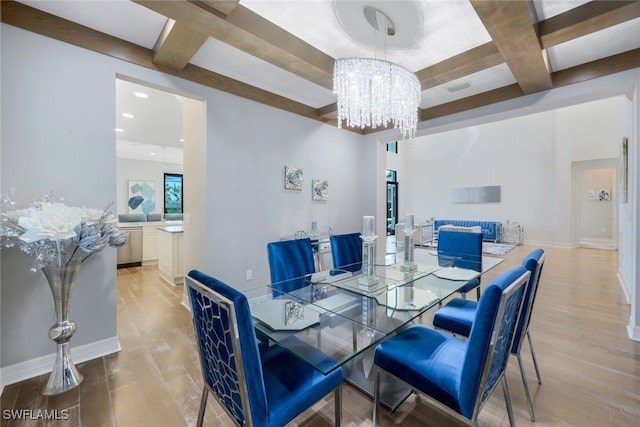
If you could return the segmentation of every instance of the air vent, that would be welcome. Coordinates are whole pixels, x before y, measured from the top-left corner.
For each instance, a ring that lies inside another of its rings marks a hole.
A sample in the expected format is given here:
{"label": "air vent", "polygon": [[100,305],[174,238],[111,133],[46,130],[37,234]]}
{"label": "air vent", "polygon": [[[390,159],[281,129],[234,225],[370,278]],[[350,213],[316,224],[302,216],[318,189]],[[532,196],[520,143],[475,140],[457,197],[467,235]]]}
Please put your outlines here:
{"label": "air vent", "polygon": [[446,89],[452,93],[465,89],[469,88],[471,86],[470,83],[466,83],[458,85],[449,87]]}

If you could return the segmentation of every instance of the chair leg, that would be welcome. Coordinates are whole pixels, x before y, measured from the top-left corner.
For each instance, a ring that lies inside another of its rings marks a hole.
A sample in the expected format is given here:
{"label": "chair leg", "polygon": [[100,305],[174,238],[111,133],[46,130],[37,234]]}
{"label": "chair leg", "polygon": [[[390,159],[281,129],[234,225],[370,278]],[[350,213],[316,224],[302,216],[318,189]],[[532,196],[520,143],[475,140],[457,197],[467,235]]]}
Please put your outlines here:
{"label": "chair leg", "polygon": [[509,421],[510,427],[515,427],[515,422],[513,414],[512,409],[509,392],[508,391],[508,387],[506,377],[505,375],[502,376],[503,390]]}
{"label": "chair leg", "polygon": [[477,297],[478,302],[480,300],[481,292],[480,286],[479,285],[476,289]]}
{"label": "chair leg", "polygon": [[527,336],[532,356],[539,386],[540,385],[542,385],[542,379],[537,362],[537,360],[535,354],[534,348],[529,330],[527,330]]}
{"label": "chair leg", "polygon": [[528,386],[525,372],[522,361],[521,354],[516,355],[523,383],[525,394],[527,401],[530,414],[530,418],[532,422],[535,422],[535,417],[534,410]]}
{"label": "chair leg", "polygon": [[341,427],[342,417],[342,386],[341,384],[336,387],[334,394],[335,408],[335,427]]}
{"label": "chair leg", "polygon": [[206,385],[204,385],[203,388],[198,416],[197,422],[195,426],[200,427],[203,425],[203,422],[206,406],[208,394],[208,389]]}
{"label": "chair leg", "polygon": [[374,367],[374,390],[373,413],[373,427],[376,427],[378,423],[378,419],[379,415],[378,413],[380,386],[380,370],[378,367]]}

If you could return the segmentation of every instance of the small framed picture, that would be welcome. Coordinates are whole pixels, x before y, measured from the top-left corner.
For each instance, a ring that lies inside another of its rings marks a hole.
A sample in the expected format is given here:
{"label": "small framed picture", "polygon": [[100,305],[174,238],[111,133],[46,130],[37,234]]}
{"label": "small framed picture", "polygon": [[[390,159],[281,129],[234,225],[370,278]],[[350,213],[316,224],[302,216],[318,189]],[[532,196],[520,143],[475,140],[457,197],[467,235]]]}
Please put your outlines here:
{"label": "small framed picture", "polygon": [[284,188],[291,190],[302,190],[304,181],[303,176],[303,171],[302,169],[290,166],[285,166],[284,171]]}
{"label": "small framed picture", "polygon": [[324,201],[328,200],[328,180],[322,180],[314,179],[312,182],[312,200],[320,201]]}

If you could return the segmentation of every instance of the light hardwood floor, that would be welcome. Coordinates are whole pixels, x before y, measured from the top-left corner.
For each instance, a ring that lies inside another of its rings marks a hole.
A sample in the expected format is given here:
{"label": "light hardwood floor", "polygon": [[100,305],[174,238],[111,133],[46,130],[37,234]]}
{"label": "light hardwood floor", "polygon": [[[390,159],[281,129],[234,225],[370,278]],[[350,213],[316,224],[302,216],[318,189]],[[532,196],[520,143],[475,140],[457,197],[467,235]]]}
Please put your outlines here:
{"label": "light hardwood floor", "polygon": [[[523,356],[536,411],[537,423],[530,422],[516,360],[510,360],[507,374],[517,425],[522,426],[640,426],[640,343],[628,339],[626,329],[629,318],[629,308],[616,278],[617,252],[589,249],[564,249],[545,247],[547,256],[531,327],[536,352],[543,376],[543,386],[537,386],[528,345],[524,349]],[[77,389],[57,397],[42,397],[39,392],[48,379],[45,375],[5,387],[1,400],[2,409],[67,410],[68,421],[28,422],[2,419],[2,426],[194,426],[196,421],[202,381],[189,311],[180,305],[182,287],[168,287],[161,281],[154,266],[118,270],[118,331],[122,352],[80,364],[78,368],[85,376],[84,383]],[[453,426],[438,412],[426,406],[424,398],[412,395],[393,414],[383,408],[381,412],[381,425],[423,426],[430,425]],[[371,426],[372,401],[346,384],[343,389],[343,426]],[[330,395],[292,422],[294,426],[332,426],[334,401]],[[508,422],[501,392],[497,390],[480,413],[480,426],[506,426]],[[501,272],[518,265],[533,247],[524,245],[510,252],[503,263],[482,279],[485,284]],[[232,426],[230,420],[214,399],[210,397],[205,419],[206,426]],[[425,315],[422,322],[430,324],[430,315]]]}

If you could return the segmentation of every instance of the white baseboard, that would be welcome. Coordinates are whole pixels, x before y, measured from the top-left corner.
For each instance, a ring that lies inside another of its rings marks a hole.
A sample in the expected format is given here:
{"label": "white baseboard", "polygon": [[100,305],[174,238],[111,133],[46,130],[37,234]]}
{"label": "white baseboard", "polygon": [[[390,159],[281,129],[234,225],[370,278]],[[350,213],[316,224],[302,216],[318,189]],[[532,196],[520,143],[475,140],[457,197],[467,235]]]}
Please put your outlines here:
{"label": "white baseboard", "polygon": [[[48,355],[36,358],[1,368],[0,372],[1,388],[3,390],[5,386],[44,374],[51,372],[57,354],[53,353]],[[88,344],[71,348],[71,356],[73,361],[76,365],[83,362],[121,351],[118,337],[114,336],[103,340]]]}
{"label": "white baseboard", "polygon": [[631,319],[630,318],[630,322],[627,326],[628,335],[630,339],[636,341],[640,341],[640,326],[636,326],[631,323]]}

